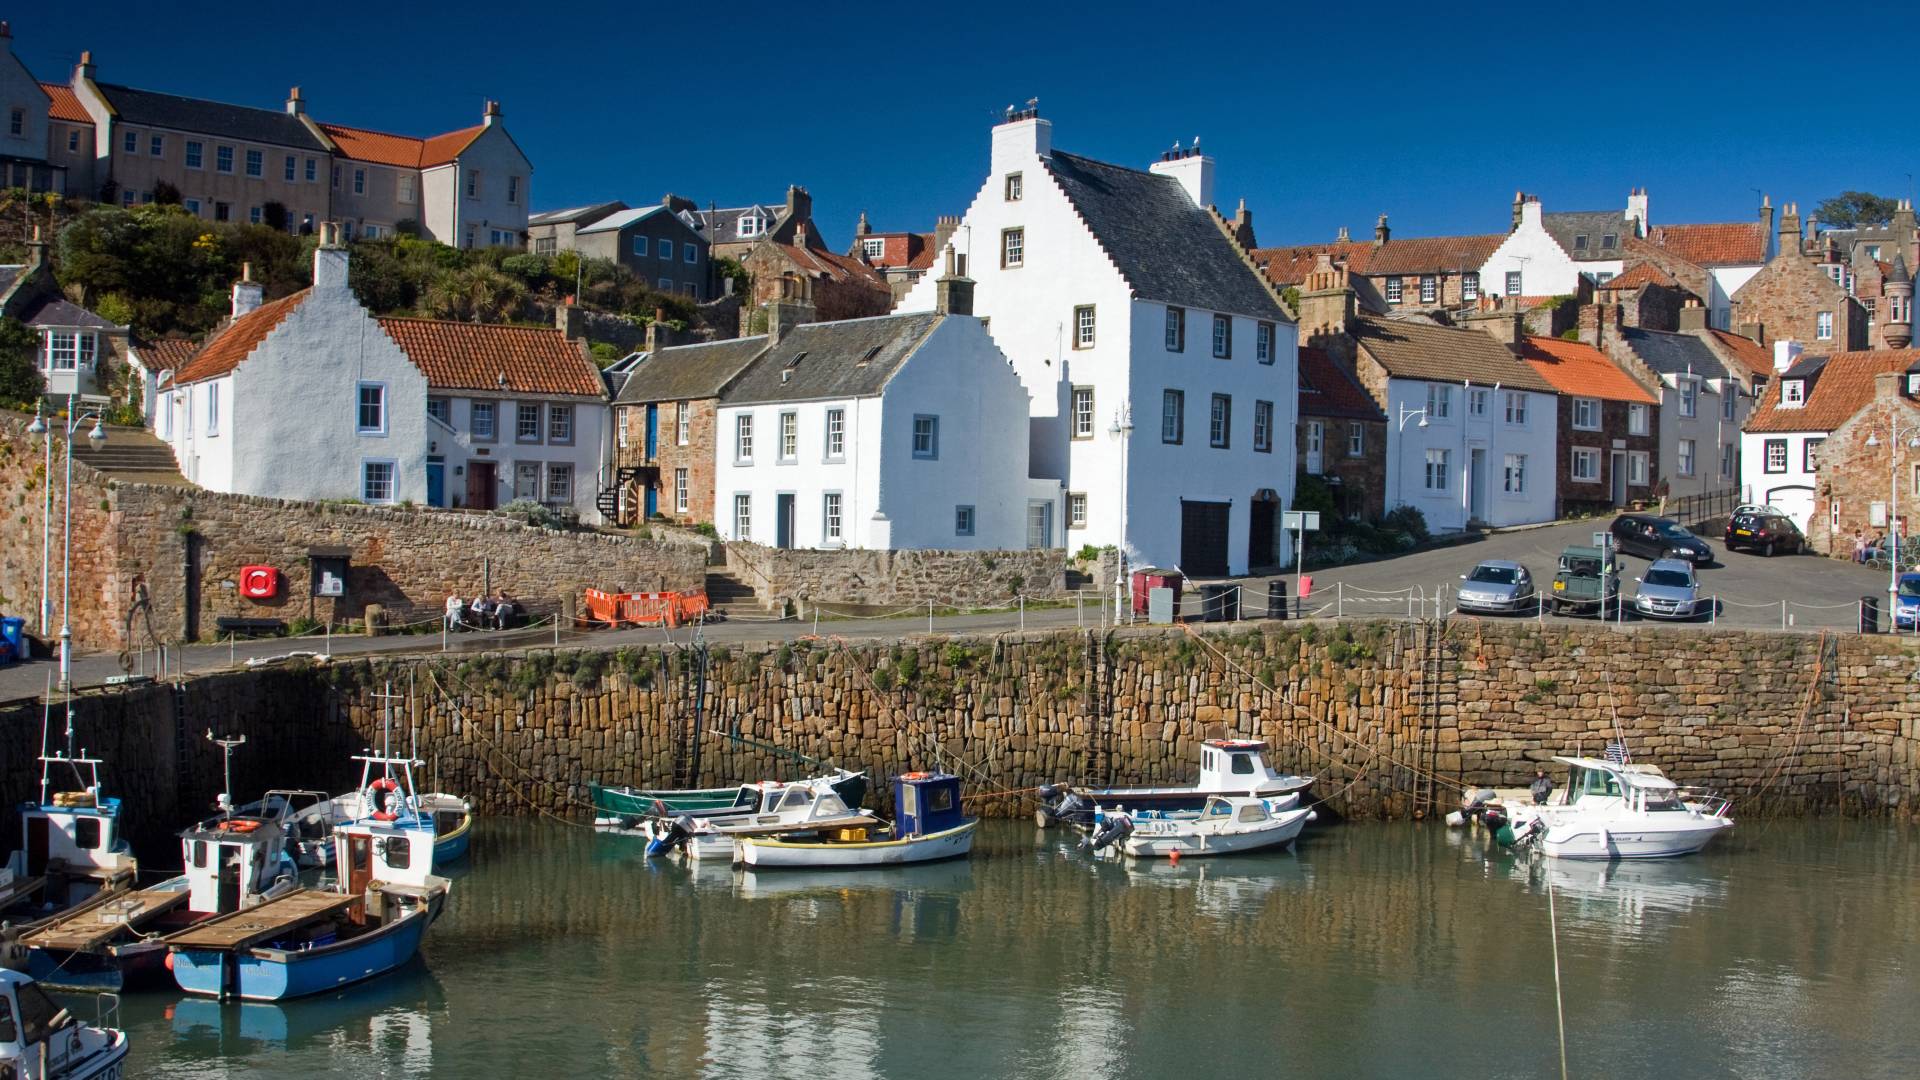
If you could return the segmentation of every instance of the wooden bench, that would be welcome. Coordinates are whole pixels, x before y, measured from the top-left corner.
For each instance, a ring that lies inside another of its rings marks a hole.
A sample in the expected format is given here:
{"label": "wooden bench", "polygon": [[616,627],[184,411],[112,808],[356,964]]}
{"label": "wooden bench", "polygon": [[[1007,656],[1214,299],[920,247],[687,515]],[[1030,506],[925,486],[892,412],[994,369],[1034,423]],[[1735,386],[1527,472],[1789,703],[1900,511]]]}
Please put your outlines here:
{"label": "wooden bench", "polygon": [[216,618],[216,626],[221,633],[233,636],[255,637],[282,634],[286,628],[286,622],[280,619],[257,617],[235,617],[229,616]]}

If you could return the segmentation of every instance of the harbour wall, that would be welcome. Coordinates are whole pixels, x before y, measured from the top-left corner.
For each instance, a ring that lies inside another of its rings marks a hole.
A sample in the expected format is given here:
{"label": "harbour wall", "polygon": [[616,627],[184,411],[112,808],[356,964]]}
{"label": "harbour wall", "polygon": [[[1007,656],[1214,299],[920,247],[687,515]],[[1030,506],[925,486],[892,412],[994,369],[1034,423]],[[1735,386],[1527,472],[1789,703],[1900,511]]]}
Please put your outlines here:
{"label": "harbour wall", "polygon": [[[203,732],[249,737],[234,759],[234,794],[245,799],[270,786],[344,790],[358,776],[348,755],[378,742],[390,687],[394,746],[418,752],[422,787],[468,794],[483,813],[584,818],[589,782],[664,786],[795,775],[802,755],[885,776],[906,769],[945,767],[962,774],[983,813],[1025,814],[1032,804],[1018,793],[1052,780],[1138,785],[1190,783],[1197,769],[1196,741],[1212,736],[1265,738],[1280,768],[1314,776],[1329,808],[1346,817],[1406,818],[1446,812],[1462,785],[1522,785],[1553,754],[1598,753],[1615,738],[1677,779],[1732,795],[1739,815],[1818,812],[1908,818],[1920,789],[1920,642],[1879,636],[1600,629],[1453,621],[1316,624],[927,638],[849,645],[826,641],[711,649],[703,680],[691,649],[653,647],[339,661],[329,666],[291,665],[83,695],[73,703],[78,744],[106,758],[109,790],[127,799],[131,832],[152,843],[207,809],[219,785],[219,755]],[[0,710],[0,767],[9,804],[32,793],[41,708],[20,702]]]}

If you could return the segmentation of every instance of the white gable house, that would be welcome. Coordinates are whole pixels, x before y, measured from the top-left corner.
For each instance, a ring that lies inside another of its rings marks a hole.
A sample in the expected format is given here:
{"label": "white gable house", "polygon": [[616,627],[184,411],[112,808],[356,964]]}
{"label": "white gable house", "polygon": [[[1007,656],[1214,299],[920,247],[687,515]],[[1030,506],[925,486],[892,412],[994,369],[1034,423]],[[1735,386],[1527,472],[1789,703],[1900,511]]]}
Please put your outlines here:
{"label": "white gable house", "polygon": [[[1292,496],[1295,465],[1293,430],[1298,399],[1296,329],[1212,209],[1214,161],[1194,150],[1168,154],[1146,171],[1124,168],[1055,150],[1051,124],[1029,107],[993,128],[989,174],[953,235],[976,285],[973,304],[1031,395],[1031,464],[1035,475],[1064,478],[1056,522],[1034,522],[1051,533],[1047,546],[1123,545],[1131,561],[1180,568],[1192,576],[1223,576],[1283,562],[1279,512]],[[900,301],[901,312],[934,309],[940,282],[925,277]]]}

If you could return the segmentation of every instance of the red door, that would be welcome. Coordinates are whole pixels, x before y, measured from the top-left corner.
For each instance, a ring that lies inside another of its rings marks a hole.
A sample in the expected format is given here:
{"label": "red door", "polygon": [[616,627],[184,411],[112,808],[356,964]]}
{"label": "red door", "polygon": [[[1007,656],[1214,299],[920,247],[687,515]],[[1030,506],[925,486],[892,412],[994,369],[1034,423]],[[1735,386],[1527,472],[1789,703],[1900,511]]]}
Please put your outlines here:
{"label": "red door", "polygon": [[371,837],[363,834],[349,834],[347,838],[348,864],[346,881],[348,894],[356,898],[354,905],[349,910],[354,923],[363,924],[367,921],[364,898],[367,887],[372,882],[371,856]]}
{"label": "red door", "polygon": [[495,509],[497,505],[496,462],[468,461],[467,468],[466,506],[473,509],[488,510]]}

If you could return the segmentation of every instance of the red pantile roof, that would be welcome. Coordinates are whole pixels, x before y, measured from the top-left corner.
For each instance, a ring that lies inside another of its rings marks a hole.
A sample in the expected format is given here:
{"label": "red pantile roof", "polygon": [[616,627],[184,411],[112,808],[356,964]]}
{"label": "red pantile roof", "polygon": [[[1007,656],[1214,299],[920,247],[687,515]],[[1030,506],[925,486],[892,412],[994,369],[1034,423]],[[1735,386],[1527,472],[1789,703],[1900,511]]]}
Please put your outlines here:
{"label": "red pantile roof", "polygon": [[1335,264],[1345,262],[1351,272],[1362,273],[1372,248],[1372,244],[1348,241],[1313,245],[1253,249],[1249,254],[1253,262],[1265,272],[1272,283],[1281,286],[1297,286],[1303,283],[1315,265],[1318,254],[1327,254]]}
{"label": "red pantile roof", "polygon": [[773,245],[780,250],[798,267],[815,271],[837,281],[851,280],[883,288],[884,283],[873,269],[857,257],[840,255],[820,249],[789,244]]}
{"label": "red pantile roof", "polygon": [[1771,350],[1752,339],[1715,329],[1706,331],[1726,352],[1755,375],[1770,377],[1773,369],[1773,358]]}
{"label": "red pantile roof", "polygon": [[1842,352],[1832,355],[1814,378],[1802,405],[1797,408],[1781,408],[1779,393],[1766,393],[1744,429],[1750,432],[1832,431],[1851,418],[1874,398],[1875,376],[1884,372],[1905,372],[1908,366],[1920,361],[1920,349]]}
{"label": "red pantile roof", "polygon": [[454,160],[486,127],[482,125],[421,139],[331,124],[320,124],[321,129],[346,157],[367,162],[410,168],[431,168]]}
{"label": "red pantile roof", "polygon": [[254,311],[233,321],[217,333],[188,361],[175,371],[175,385],[196,382],[223,376],[231,372],[308,297],[310,290],[302,290],[288,296],[264,304]]}
{"label": "red pantile roof", "polygon": [[1529,336],[1523,339],[1520,358],[1559,392],[1566,395],[1656,405],[1657,400],[1650,391],[1635,380],[1597,348],[1578,342],[1548,337]]}
{"label": "red pantile roof", "polygon": [[553,328],[480,324],[407,318],[379,317],[379,325],[425,375],[431,388],[601,397],[605,391],[598,371],[578,345]]}
{"label": "red pantile roof", "polygon": [[1703,267],[1735,265],[1760,265],[1764,263],[1768,236],[1758,221],[1744,222],[1690,224],[1655,226],[1647,239],[1652,243]]}
{"label": "red pantile roof", "polygon": [[93,124],[92,117],[86,111],[70,87],[63,84],[42,82],[41,86],[52,98],[48,114],[50,118],[67,122]]}
{"label": "red pantile roof", "polygon": [[1301,415],[1384,421],[1384,414],[1369,394],[1320,347],[1303,346],[1298,349],[1299,411]]}
{"label": "red pantile roof", "polygon": [[1600,286],[1605,289],[1628,290],[1651,284],[1677,288],[1678,283],[1670,274],[1652,263],[1642,262],[1635,265]]}
{"label": "red pantile roof", "polygon": [[1277,286],[1302,284],[1320,254],[1328,254],[1336,264],[1344,260],[1350,273],[1366,276],[1400,274],[1477,272],[1505,238],[1505,234],[1394,238],[1379,246],[1369,241],[1337,241],[1324,244],[1255,249],[1250,256]]}
{"label": "red pantile roof", "polygon": [[179,371],[193,356],[200,346],[188,339],[165,339],[159,341],[139,343],[136,347],[140,356],[151,371]]}

